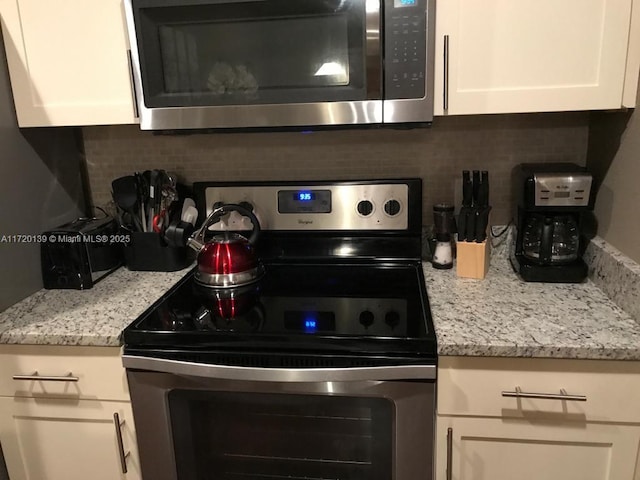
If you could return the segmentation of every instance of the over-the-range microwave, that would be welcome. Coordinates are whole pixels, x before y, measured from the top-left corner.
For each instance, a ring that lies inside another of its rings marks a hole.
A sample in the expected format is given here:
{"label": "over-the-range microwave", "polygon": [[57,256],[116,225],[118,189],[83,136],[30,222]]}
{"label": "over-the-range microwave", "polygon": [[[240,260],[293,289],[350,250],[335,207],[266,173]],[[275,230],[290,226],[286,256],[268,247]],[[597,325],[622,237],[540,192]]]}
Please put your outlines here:
{"label": "over-the-range microwave", "polygon": [[435,0],[124,0],[131,46],[131,67],[141,130],[159,130],[423,123],[431,123],[433,116],[433,67],[435,19]]}

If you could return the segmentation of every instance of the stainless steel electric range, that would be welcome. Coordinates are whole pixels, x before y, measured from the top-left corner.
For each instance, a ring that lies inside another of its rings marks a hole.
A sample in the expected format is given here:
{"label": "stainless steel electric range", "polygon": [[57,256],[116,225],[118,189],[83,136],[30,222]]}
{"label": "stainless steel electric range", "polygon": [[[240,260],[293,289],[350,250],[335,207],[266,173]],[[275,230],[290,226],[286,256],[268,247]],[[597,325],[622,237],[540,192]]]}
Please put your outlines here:
{"label": "stainless steel electric range", "polygon": [[[143,477],[151,480],[226,479],[268,479],[433,480],[436,355],[436,343],[421,264],[422,187],[419,179],[322,182],[195,183],[194,188],[201,221],[222,204],[237,204],[253,212],[262,229],[254,245],[265,274],[242,286],[212,288],[196,282],[192,271],[124,331],[124,365],[127,369]],[[254,228],[241,213],[232,210],[206,231],[208,236],[227,230],[241,231]]]}

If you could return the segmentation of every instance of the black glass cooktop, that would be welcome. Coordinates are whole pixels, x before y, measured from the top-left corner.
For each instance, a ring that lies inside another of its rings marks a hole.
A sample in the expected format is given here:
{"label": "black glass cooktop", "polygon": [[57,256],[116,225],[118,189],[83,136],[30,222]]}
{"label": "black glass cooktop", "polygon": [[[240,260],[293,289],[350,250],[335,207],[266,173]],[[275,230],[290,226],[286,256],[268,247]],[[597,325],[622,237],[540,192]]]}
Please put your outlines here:
{"label": "black glass cooktop", "polygon": [[[237,289],[212,289],[198,285],[190,274],[124,331],[125,353],[180,359],[185,355],[223,353],[230,359],[226,363],[238,363],[232,357],[250,354],[279,359],[282,355],[315,358],[320,356],[379,359],[381,363],[420,363],[434,360],[436,354],[435,339],[420,262],[383,264],[267,264],[265,277],[253,284]],[[266,363],[264,358],[255,361]]]}

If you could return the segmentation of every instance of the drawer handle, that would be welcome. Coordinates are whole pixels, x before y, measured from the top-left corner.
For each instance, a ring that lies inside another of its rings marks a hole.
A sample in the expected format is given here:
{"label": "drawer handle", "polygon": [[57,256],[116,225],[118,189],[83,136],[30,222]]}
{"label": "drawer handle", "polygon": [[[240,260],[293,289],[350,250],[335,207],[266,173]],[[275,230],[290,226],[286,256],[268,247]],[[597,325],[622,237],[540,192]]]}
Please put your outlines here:
{"label": "drawer handle", "polygon": [[71,372],[64,376],[49,376],[39,375],[37,371],[30,375],[14,375],[12,380],[25,381],[40,381],[63,382],[78,382],[80,377],[73,376]]}
{"label": "drawer handle", "polygon": [[125,474],[127,473],[127,458],[130,454],[130,451],[124,452],[124,446],[121,428],[125,421],[123,420],[121,421],[117,412],[114,412],[113,417],[115,429],[116,438],[118,446],[118,450],[121,466],[122,473]]}
{"label": "drawer handle", "polygon": [[531,392],[523,392],[519,386],[515,386],[515,391],[502,391],[502,397],[530,398],[541,399],[561,400],[568,401],[587,401],[587,397],[583,395],[568,395],[564,389],[560,389],[560,394],[535,393]]}
{"label": "drawer handle", "polygon": [[452,480],[452,459],[453,451],[452,453],[453,447],[453,432],[452,428],[447,428],[447,447],[446,470],[446,480]]}

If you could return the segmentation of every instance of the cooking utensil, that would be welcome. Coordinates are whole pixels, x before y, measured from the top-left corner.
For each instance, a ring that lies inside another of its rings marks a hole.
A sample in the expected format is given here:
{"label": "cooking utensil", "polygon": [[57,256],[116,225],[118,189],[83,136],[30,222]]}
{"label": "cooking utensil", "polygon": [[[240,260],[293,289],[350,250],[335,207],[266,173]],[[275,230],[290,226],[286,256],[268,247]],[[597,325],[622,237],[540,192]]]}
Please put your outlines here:
{"label": "cooking utensil", "polygon": [[182,221],[188,222],[191,221],[185,218],[186,214],[186,212],[190,210],[190,208],[196,208],[196,213],[197,215],[197,210],[195,202],[192,198],[190,198],[186,197],[183,201],[181,212],[180,216]]}
{"label": "cooking utensil", "polygon": [[192,224],[194,227],[197,221],[198,213],[198,212],[196,207],[194,206],[189,206],[185,211],[184,208],[181,217],[181,221]]}
{"label": "cooking utensil", "polygon": [[146,204],[148,197],[148,185],[147,180],[143,174],[137,171],[135,174],[138,190],[138,198],[142,231],[147,232],[146,208]]}
{"label": "cooking utensil", "polygon": [[[213,210],[196,233],[188,239],[186,244],[198,252],[197,260],[198,270],[195,275],[195,279],[199,284],[212,287],[236,287],[249,284],[259,279],[264,273],[264,269],[255,252],[254,245],[259,235],[260,225],[255,215],[249,210],[239,205],[233,204],[225,204]],[[253,225],[253,230],[249,239],[239,234],[226,232],[215,236],[205,244],[205,235],[209,227],[217,222],[225,215],[235,211],[250,219]]]}
{"label": "cooking utensil", "polygon": [[162,211],[154,216],[152,221],[153,231],[157,233],[163,233],[166,228],[166,210],[162,210]]}
{"label": "cooking utensil", "polygon": [[131,217],[131,222],[135,230],[139,231],[143,231],[142,225],[138,213],[136,212],[139,207],[138,194],[138,187],[136,177],[131,175],[118,178],[112,181],[112,193],[114,201],[120,209]]}
{"label": "cooking utensil", "polygon": [[160,193],[157,189],[158,172],[157,170],[153,170],[149,172],[149,179],[148,183],[149,189],[149,193],[147,207],[147,219],[148,217],[147,231],[153,231],[153,219],[157,212],[156,207],[156,196]]}

